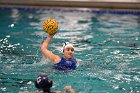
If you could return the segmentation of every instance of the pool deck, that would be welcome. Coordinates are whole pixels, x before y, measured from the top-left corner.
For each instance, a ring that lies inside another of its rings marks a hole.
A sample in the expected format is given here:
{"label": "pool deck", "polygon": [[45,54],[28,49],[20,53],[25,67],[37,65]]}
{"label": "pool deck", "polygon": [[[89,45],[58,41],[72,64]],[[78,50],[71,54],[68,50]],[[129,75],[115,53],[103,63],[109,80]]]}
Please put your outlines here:
{"label": "pool deck", "polygon": [[72,7],[87,8],[96,8],[111,9],[133,9],[140,10],[140,0],[0,0],[0,6],[24,6],[39,7]]}

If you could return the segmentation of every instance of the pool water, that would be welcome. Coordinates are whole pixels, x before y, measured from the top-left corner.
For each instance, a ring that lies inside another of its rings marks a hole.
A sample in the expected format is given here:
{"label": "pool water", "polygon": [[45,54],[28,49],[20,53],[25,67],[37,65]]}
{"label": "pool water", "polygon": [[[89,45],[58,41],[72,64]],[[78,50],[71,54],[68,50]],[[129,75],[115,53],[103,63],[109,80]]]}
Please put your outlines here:
{"label": "pool water", "polygon": [[[34,81],[40,73],[47,73],[49,77],[53,80],[54,84],[52,88],[54,90],[65,90],[62,88],[66,85],[70,85],[74,87],[79,93],[140,93],[140,12],[135,13],[129,12],[118,12],[112,11],[112,12],[105,10],[98,11],[83,9],[46,8],[19,8],[1,7],[0,10],[0,74],[0,93],[17,93],[27,91],[38,91],[34,86]],[[54,37],[51,42],[49,49],[57,54],[62,55],[60,51],[63,41],[69,41],[73,43],[75,47],[75,57],[82,60],[77,69],[73,71],[66,72],[54,70],[51,67],[52,64],[44,58],[40,50],[41,44],[47,35],[42,28],[42,22],[49,17],[55,18],[59,24],[59,28],[58,32]]]}

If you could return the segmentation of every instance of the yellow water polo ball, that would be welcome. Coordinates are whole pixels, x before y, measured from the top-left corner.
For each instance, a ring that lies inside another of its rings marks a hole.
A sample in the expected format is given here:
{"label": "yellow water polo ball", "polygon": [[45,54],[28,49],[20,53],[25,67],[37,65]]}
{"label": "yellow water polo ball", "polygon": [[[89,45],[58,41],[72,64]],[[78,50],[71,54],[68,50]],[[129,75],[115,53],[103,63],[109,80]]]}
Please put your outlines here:
{"label": "yellow water polo ball", "polygon": [[43,24],[43,28],[45,32],[46,32],[50,35],[55,35],[55,33],[57,33],[58,28],[58,24],[56,20],[52,18],[48,18],[50,19],[45,20]]}

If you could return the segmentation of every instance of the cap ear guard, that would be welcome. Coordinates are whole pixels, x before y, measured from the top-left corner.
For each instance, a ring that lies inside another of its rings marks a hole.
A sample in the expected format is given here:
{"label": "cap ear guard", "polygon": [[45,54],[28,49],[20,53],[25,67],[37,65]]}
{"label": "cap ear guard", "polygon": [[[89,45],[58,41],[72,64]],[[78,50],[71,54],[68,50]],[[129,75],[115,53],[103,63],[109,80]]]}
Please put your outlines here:
{"label": "cap ear guard", "polygon": [[69,44],[69,42],[65,42],[64,41],[63,46],[61,50],[62,53],[64,53],[64,49],[67,44]]}
{"label": "cap ear guard", "polygon": [[35,87],[39,89],[40,89],[40,87],[38,83],[37,82],[36,80],[35,82]]}

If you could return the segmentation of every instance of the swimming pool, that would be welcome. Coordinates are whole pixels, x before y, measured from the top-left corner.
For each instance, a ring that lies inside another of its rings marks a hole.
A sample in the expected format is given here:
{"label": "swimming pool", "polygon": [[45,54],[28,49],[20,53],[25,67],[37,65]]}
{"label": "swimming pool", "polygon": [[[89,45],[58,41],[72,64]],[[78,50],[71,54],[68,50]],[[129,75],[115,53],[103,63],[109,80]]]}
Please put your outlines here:
{"label": "swimming pool", "polygon": [[[48,74],[50,78],[54,81],[53,89],[62,90],[65,85],[71,85],[80,93],[140,93],[140,12],[132,11],[125,11],[105,10],[83,9],[75,9],[53,8],[36,8],[0,7],[0,26],[1,30],[0,41],[0,89],[1,93],[17,93],[25,91],[35,91],[37,90],[34,86],[33,82],[38,75],[43,72]],[[50,49],[54,52],[58,54],[60,53],[60,49],[63,41],[69,41],[74,43],[75,49],[75,56],[78,58],[84,60],[79,65],[77,69],[73,71],[65,73],[65,72],[53,70],[51,68],[51,64],[46,60],[45,60],[40,51],[40,47],[46,35],[42,28],[42,24],[43,20],[50,17],[56,18],[59,23],[59,31],[51,42]],[[45,64],[41,64],[45,62]]]}

